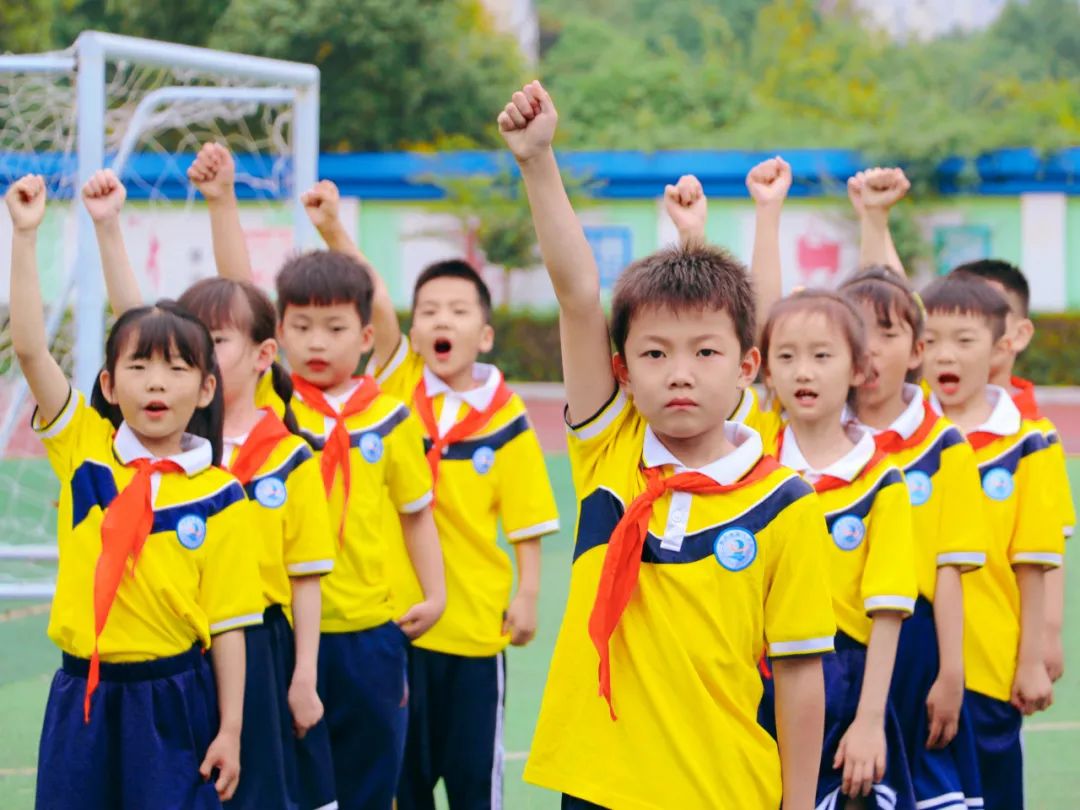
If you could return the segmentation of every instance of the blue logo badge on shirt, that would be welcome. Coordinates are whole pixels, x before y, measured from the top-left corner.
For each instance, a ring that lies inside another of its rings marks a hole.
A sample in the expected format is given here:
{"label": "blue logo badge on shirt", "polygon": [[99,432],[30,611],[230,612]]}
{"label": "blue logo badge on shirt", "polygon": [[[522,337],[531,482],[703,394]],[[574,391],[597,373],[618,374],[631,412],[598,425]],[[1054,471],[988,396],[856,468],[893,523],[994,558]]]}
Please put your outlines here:
{"label": "blue logo badge on shirt", "polygon": [[190,550],[198,549],[204,543],[206,532],[206,523],[199,515],[189,514],[180,518],[177,523],[176,532],[179,541],[182,546]]}
{"label": "blue logo badge on shirt", "polygon": [[757,551],[757,545],[755,537],[750,531],[736,526],[725,530],[719,535],[714,543],[714,554],[721,566],[730,571],[736,572],[743,570],[752,564],[756,557]]}
{"label": "blue logo badge on shirt", "polygon": [[265,508],[278,508],[286,502],[287,492],[284,484],[279,478],[271,476],[262,479],[257,482],[254,491],[254,495],[257,502]]}
{"label": "blue logo badge on shirt", "polygon": [[865,525],[860,517],[853,515],[844,515],[835,521],[832,528],[832,536],[836,545],[844,551],[851,551],[858,547],[862,542],[865,536]]}
{"label": "blue logo badge on shirt", "polygon": [[489,472],[493,465],[495,460],[494,450],[490,447],[486,446],[480,446],[473,454],[472,459],[472,463],[477,473],[483,475]]}
{"label": "blue logo badge on shirt", "polygon": [[383,453],[383,443],[381,437],[376,433],[370,432],[363,434],[360,438],[359,447],[362,457],[369,463],[375,463],[379,461]]}
{"label": "blue logo badge on shirt", "polygon": [[984,491],[987,496],[994,500],[1001,501],[1008,499],[1014,491],[1014,480],[1011,472],[1003,467],[993,467],[984,474],[982,481]]}
{"label": "blue logo badge on shirt", "polygon": [[932,492],[932,482],[930,476],[923,472],[919,471],[911,471],[904,474],[909,493],[910,503],[914,506],[920,506],[926,503],[930,499]]}

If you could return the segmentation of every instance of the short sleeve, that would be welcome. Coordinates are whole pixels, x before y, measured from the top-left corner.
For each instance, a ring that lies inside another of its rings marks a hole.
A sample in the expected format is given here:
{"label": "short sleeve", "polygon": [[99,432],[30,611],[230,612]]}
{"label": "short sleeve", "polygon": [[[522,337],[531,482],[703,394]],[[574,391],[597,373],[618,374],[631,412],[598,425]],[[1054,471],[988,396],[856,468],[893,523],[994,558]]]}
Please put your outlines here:
{"label": "short sleeve", "polygon": [[559,531],[558,513],[542,450],[535,432],[531,426],[500,449],[498,469],[502,472],[499,479],[498,508],[504,534],[510,542],[539,537]]}
{"label": "short sleeve", "polygon": [[[567,438],[569,458],[575,486],[578,493],[586,493],[592,490],[597,471],[612,454],[635,443],[621,440],[637,435],[644,436],[645,423],[636,409],[620,388],[616,388],[608,402],[592,417],[576,425],[567,424]],[[636,445],[640,453],[640,441]]]}
{"label": "short sleeve", "polygon": [[785,426],[782,409],[775,397],[763,408],[755,395],[751,408],[744,420],[745,424],[754,430],[761,436],[764,455],[778,456],[779,450],[779,437]]}
{"label": "short sleeve", "polygon": [[207,520],[206,552],[201,573],[199,592],[199,603],[207,617],[211,635],[247,626],[261,624],[263,609],[262,585],[254,545],[247,541],[247,536],[253,523],[251,509],[257,508],[252,501],[247,500],[239,483],[235,481],[228,485],[227,496],[228,505]]}
{"label": "short sleeve", "polygon": [[286,483],[287,490],[284,545],[284,562],[289,576],[303,576],[329,573],[333,567],[336,548],[318,460],[310,455],[291,472]]}
{"label": "short sleeve", "polygon": [[1076,516],[1064,450],[1059,435],[1055,431],[1047,435],[1049,446],[1048,451],[1053,461],[1053,484],[1055,495],[1055,501],[1059,509],[1064,537],[1071,537],[1076,523]]}
{"label": "short sleeve", "polygon": [[90,406],[80,392],[71,388],[67,402],[59,414],[48,424],[40,424],[36,407],[31,420],[32,428],[42,441],[51,466],[60,481],[67,481],[77,466],[85,460],[84,448],[91,445],[98,446],[103,442],[108,447],[115,429],[109,421]]}
{"label": "short sleeve", "polygon": [[769,527],[770,539],[764,606],[765,637],[768,655],[773,658],[792,657],[821,654],[833,650],[836,628],[825,562],[828,539],[824,515],[816,494],[809,492],[778,515]]}
{"label": "short sleeve", "polygon": [[861,594],[867,615],[880,610],[897,611],[909,615],[913,612],[917,594],[912,516],[909,493],[898,470],[892,468],[884,476],[874,497],[867,528],[867,556],[861,583]]}
{"label": "short sleeve", "polygon": [[405,402],[412,402],[413,394],[422,377],[424,364],[422,357],[412,349],[410,339],[403,333],[393,354],[382,368],[369,367],[368,371],[372,374],[384,392]]}
{"label": "short sleeve", "polygon": [[936,562],[938,566],[951,565],[970,570],[980,567],[986,563],[987,541],[989,534],[979,473],[973,449],[964,439],[941,451],[941,467],[935,477],[940,479],[941,501]]}
{"label": "short sleeve", "polygon": [[1020,459],[1014,477],[1015,496],[1017,500],[1015,523],[1009,548],[1009,560],[1013,565],[1030,564],[1054,567],[1062,565],[1064,552],[1064,538],[1060,507],[1055,500],[1056,487],[1046,484],[1054,481],[1057,461],[1047,446],[1043,446]]}
{"label": "short sleeve", "polygon": [[387,441],[387,486],[390,497],[399,513],[409,514],[421,511],[432,502],[433,484],[431,470],[424,451],[423,434],[418,419],[410,412],[403,421],[394,427]]}

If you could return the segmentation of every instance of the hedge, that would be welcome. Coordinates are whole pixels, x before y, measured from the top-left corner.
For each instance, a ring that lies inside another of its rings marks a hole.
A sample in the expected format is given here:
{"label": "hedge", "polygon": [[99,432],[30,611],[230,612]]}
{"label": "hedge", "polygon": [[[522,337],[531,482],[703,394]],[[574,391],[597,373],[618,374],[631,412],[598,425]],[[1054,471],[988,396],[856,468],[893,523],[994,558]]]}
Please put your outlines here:
{"label": "hedge", "polygon": [[[523,312],[493,313],[493,323],[496,335],[494,351],[485,359],[498,365],[510,381],[561,381],[560,351],[557,318],[554,314]],[[1080,385],[1080,313],[1034,316],[1036,330],[1033,342],[1017,363],[1017,373],[1041,385]]]}

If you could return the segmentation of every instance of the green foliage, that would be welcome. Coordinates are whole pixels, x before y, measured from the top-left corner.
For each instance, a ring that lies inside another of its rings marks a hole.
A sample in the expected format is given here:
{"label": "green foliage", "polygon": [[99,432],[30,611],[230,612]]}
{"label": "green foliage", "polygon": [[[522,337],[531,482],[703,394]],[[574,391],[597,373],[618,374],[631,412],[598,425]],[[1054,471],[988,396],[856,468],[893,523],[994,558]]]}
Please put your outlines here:
{"label": "green foliage", "polygon": [[1043,385],[1080,385],[1080,315],[1074,314],[1034,315],[1035,333],[1032,342],[1018,360],[1016,373]]}
{"label": "green foliage", "polygon": [[0,0],[0,53],[9,52],[32,52],[47,49],[50,45],[50,29],[56,4],[54,0]]}
{"label": "green foliage", "polygon": [[494,119],[514,85],[520,83],[522,67],[515,41],[494,31],[478,0],[249,0],[231,3],[208,43],[213,47],[313,63],[322,69],[322,139],[324,147],[334,150],[376,151],[435,141],[449,135],[464,136],[476,145],[495,146],[497,137]]}
{"label": "green foliage", "polygon": [[53,0],[58,12],[53,27],[53,38],[56,46],[63,47],[72,43],[82,30],[96,30],[193,45],[205,45],[215,25],[229,4],[220,0],[185,0],[181,2],[163,3],[146,0]]}

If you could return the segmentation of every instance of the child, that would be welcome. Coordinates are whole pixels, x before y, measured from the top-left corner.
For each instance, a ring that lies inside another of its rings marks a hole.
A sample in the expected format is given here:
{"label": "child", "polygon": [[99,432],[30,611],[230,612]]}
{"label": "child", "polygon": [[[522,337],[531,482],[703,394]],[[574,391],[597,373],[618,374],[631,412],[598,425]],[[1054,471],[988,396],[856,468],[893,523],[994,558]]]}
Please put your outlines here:
{"label": "child", "polygon": [[991,370],[1010,350],[1005,328],[1008,304],[999,293],[981,280],[952,276],[935,281],[922,293],[927,312],[925,374],[933,391],[933,404],[964,431],[974,450],[980,472],[989,534],[986,565],[964,578],[964,651],[967,706],[975,733],[982,787],[986,810],[1020,810],[1023,806],[1021,716],[1046,708],[1052,700],[1052,688],[1043,657],[1044,621],[1044,570],[1060,564],[1064,546],[1059,513],[1053,501],[1054,491],[1044,483],[1052,478],[1054,459],[1039,426],[1023,418],[1004,388],[985,384]]}
{"label": "child", "polygon": [[962,704],[964,691],[962,574],[985,563],[986,528],[982,522],[982,496],[973,451],[957,427],[929,407],[919,386],[906,381],[922,367],[924,321],[919,300],[903,278],[884,268],[872,268],[856,274],[841,286],[841,293],[857,307],[868,332],[869,364],[865,381],[857,389],[853,408],[859,423],[874,432],[877,445],[904,473],[912,508],[918,593],[913,614],[901,627],[891,691],[911,772],[916,802],[925,807],[958,805],[981,798],[970,720]]}
{"label": "child", "polygon": [[[1030,292],[1026,278],[1019,268],[1005,261],[987,259],[964,264],[954,269],[953,273],[964,273],[980,277],[1001,291],[1010,305],[1005,325],[1010,341],[1010,352],[991,371],[990,383],[1012,392],[1013,399],[1023,417],[1036,423],[1048,441],[1051,454],[1055,457],[1054,476],[1047,484],[1055,488],[1054,502],[1060,508],[1065,538],[1071,536],[1076,519],[1062,443],[1054,424],[1041,413],[1034,395],[1034,384],[1012,374],[1017,357],[1027,348],[1034,334],[1034,326],[1029,317]],[[1052,681],[1059,680],[1064,670],[1062,631],[1064,608],[1064,565],[1045,572],[1047,624],[1045,651],[1048,672]]]}
{"label": "child", "polygon": [[[241,763],[245,776],[229,806],[234,807],[269,808],[320,807],[332,802],[333,795],[302,796],[304,780],[298,770],[295,736],[303,737],[323,716],[315,685],[320,613],[320,576],[332,570],[334,551],[319,469],[306,442],[294,435],[276,413],[255,407],[255,390],[261,374],[270,373],[285,403],[290,399],[292,387],[285,372],[272,361],[276,353],[276,311],[268,297],[252,285],[220,279],[204,279],[181,295],[180,304],[209,327],[222,377],[225,435],[223,465],[239,478],[253,504],[254,550],[261,576],[264,605],[262,626],[245,633],[247,669]],[[97,229],[107,284],[117,313],[138,296],[137,282],[131,270],[117,222],[125,195],[124,187],[110,170],[96,173],[82,190],[84,201]],[[324,741],[324,755],[329,758],[329,741]],[[296,625],[295,639],[289,616]]]}
{"label": "child", "polygon": [[[353,376],[373,342],[371,281],[353,259],[335,253],[311,252],[288,261],[276,278],[280,342],[293,373],[296,396],[291,404],[301,432],[319,459],[331,517],[331,530],[339,545],[333,573],[323,579],[318,685],[330,737],[336,797],[342,810],[391,807],[401,767],[406,723],[406,642],[426,632],[442,613],[446,600],[441,557],[431,510],[431,474],[423,455],[420,427],[403,403],[382,393],[373,378]],[[229,182],[210,209],[219,274],[249,281],[250,269],[235,242],[243,239]],[[417,602],[396,620],[390,600],[388,561],[392,540],[385,528],[396,513],[422,591]],[[217,171],[232,172],[231,156],[221,147],[213,160],[200,167],[199,182],[208,182]],[[318,752],[306,751],[305,761],[317,760]]]}
{"label": "child", "polygon": [[[476,271],[462,261],[450,260],[432,265],[421,273],[414,287],[412,327],[408,339],[403,336],[391,301],[381,280],[374,278],[375,365],[379,382],[389,392],[412,404],[425,427],[425,445],[436,481],[435,518],[446,561],[447,611],[428,633],[416,640],[410,653],[410,707],[406,762],[398,796],[399,809],[434,808],[433,789],[442,777],[451,807],[501,807],[503,762],[502,717],[505,698],[505,647],[526,645],[535,635],[540,566],[540,537],[558,531],[558,516],[541,449],[521,399],[510,391],[497,368],[476,361],[479,354],[492,349],[491,293]],[[363,258],[339,221],[337,188],[324,180],[303,198],[313,222],[332,249]],[[497,546],[498,521],[515,552],[518,572],[517,593],[510,599],[513,574],[508,556]],[[417,586],[406,565],[396,565],[397,598],[410,598]]]}
{"label": "child", "polygon": [[819,806],[850,807],[843,799],[873,796],[874,807],[914,810],[915,804],[897,719],[888,695],[901,622],[914,608],[916,588],[911,509],[901,473],[876,446],[872,434],[859,426],[842,424],[842,415],[849,396],[865,377],[867,361],[865,329],[853,305],[832,292],[803,291],[776,303],[763,329],[761,345],[765,380],[788,419],[776,440],[780,463],[800,473],[818,492],[832,540],[827,563],[837,624],[836,653],[825,657],[826,729],[816,799]]}
{"label": "child", "polygon": [[[760,438],[746,427],[723,422],[759,365],[754,340],[753,296],[744,269],[725,253],[702,247],[667,250],[638,261],[625,271],[613,296],[612,333],[616,350],[613,362],[594,258],[566,195],[551,146],[557,115],[550,97],[536,81],[517,93],[499,116],[499,126],[522,171],[541,248],[559,300],[571,462],[580,507],[568,605],[556,645],[525,779],[564,793],[563,807],[777,807],[810,808],[820,746],[824,701],[820,655],[832,649],[834,625],[825,578],[823,515],[809,485],[762,456]],[[756,663],[766,649],[775,657],[780,752],[755,719],[762,689]],[[599,653],[600,696],[594,688]]]}
{"label": "child", "polygon": [[[16,356],[37,405],[33,423],[45,443],[51,464],[62,484],[58,522],[60,564],[48,635],[65,654],[50,691],[39,752],[37,806],[44,808],[182,807],[211,808],[232,796],[238,781],[245,665],[243,628],[262,622],[257,572],[241,541],[249,514],[242,487],[233,477],[213,466],[221,452],[221,399],[211,337],[197,320],[171,302],[128,311],[118,319],[107,340],[105,364],[89,407],[47,351],[34,245],[45,205],[45,185],[38,175],[16,181],[5,197],[14,225],[11,273],[11,337]],[[213,680],[203,651],[214,639]]]}

